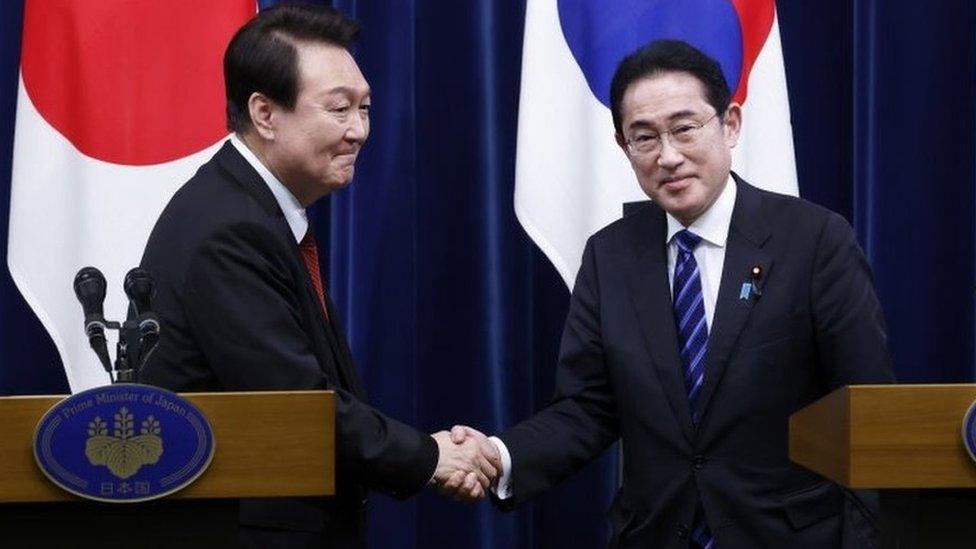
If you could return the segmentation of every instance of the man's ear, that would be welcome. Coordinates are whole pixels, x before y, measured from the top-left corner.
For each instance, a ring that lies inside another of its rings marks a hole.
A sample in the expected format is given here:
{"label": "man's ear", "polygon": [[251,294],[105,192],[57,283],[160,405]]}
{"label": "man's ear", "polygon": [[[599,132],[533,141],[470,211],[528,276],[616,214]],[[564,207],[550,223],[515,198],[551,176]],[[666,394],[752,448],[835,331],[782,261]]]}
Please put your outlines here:
{"label": "man's ear", "polygon": [[267,140],[272,140],[275,136],[273,120],[273,114],[277,107],[271,99],[264,95],[258,92],[253,92],[248,100],[248,110],[251,123],[257,133],[263,138]]}
{"label": "man's ear", "polygon": [[729,148],[734,148],[737,144],[741,129],[742,121],[742,111],[741,107],[738,103],[732,102],[729,106],[726,111],[725,115],[722,120],[726,143]]}

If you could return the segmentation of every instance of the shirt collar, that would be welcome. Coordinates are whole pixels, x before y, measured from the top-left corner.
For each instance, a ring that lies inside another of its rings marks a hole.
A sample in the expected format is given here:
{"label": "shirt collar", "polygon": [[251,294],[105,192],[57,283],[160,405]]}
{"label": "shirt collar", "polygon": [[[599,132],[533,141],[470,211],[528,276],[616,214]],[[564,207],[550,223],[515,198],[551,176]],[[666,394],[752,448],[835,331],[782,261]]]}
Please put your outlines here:
{"label": "shirt collar", "polygon": [[297,199],[271,172],[236,134],[232,134],[230,141],[245,159],[257,172],[273,194],[296,241],[301,242],[307,232],[309,224],[306,212]]}
{"label": "shirt collar", "polygon": [[712,205],[690,225],[686,227],[668,212],[666,216],[668,229],[666,243],[670,243],[675,234],[682,230],[686,229],[699,236],[704,240],[718,247],[724,247],[726,243],[737,192],[736,184],[730,173],[722,192]]}

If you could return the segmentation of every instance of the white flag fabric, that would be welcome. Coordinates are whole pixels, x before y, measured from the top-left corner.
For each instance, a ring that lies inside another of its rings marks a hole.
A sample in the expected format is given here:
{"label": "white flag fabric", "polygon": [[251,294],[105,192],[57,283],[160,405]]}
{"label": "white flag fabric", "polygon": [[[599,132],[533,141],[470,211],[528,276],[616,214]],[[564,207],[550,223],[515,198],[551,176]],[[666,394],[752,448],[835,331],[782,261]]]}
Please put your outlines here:
{"label": "white flag fabric", "polygon": [[620,58],[654,39],[674,38],[687,41],[719,60],[736,100],[743,104],[743,127],[739,142],[733,153],[733,168],[752,183],[767,190],[795,195],[798,191],[785,73],[774,1],[765,0],[527,0],[519,112],[514,205],[517,217],[526,232],[548,257],[569,287],[573,284],[587,237],[622,215],[622,203],[646,199],[627,160],[615,142],[609,103],[609,82]]}
{"label": "white flag fabric", "polygon": [[48,0],[27,0],[24,10],[24,30],[14,147],[8,253],[8,266],[15,283],[52,338],[63,361],[72,393],[109,382],[109,377],[89,347],[83,328],[83,313],[71,287],[76,271],[89,264],[102,270],[108,282],[105,317],[123,320],[128,306],[121,284],[127,271],[137,265],[154,222],[173,193],[212,154],[226,135],[221,61],[224,48],[235,30],[256,12],[254,0],[224,0],[203,3],[186,0],[159,2]]}

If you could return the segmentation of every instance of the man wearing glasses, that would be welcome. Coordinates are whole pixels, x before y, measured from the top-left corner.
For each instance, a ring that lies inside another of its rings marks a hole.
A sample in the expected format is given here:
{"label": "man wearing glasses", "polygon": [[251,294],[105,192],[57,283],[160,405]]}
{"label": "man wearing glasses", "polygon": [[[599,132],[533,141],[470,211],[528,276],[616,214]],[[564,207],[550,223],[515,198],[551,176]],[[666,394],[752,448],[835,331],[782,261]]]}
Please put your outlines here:
{"label": "man wearing glasses", "polygon": [[[870,269],[848,223],[842,217],[803,200],[755,189],[731,171],[731,150],[736,144],[743,118],[717,63],[685,42],[659,40],[623,59],[611,84],[611,105],[617,140],[651,203],[596,233],[586,245],[562,339],[554,400],[535,416],[493,438],[504,467],[495,493],[503,508],[528,500],[569,476],[620,438],[623,449],[622,485],[611,508],[612,547],[702,548],[811,547],[869,547],[877,542],[875,494],[852,494],[788,460],[788,416],[843,384],[893,382],[881,309],[872,285]],[[470,428],[455,427],[455,438],[484,436]]]}

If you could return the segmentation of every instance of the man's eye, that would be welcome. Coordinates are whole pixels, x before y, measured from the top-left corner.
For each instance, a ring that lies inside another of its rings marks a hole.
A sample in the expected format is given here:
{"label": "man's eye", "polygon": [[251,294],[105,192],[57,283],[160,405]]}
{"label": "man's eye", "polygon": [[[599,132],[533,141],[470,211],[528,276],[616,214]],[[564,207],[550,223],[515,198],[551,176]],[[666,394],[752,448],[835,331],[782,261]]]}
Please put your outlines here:
{"label": "man's eye", "polygon": [[696,126],[688,124],[689,125],[680,125],[675,127],[671,129],[670,133],[675,136],[679,136],[686,135],[696,129]]}
{"label": "man's eye", "polygon": [[636,144],[645,143],[652,141],[658,137],[656,135],[648,134],[637,134],[632,138],[632,142]]}

